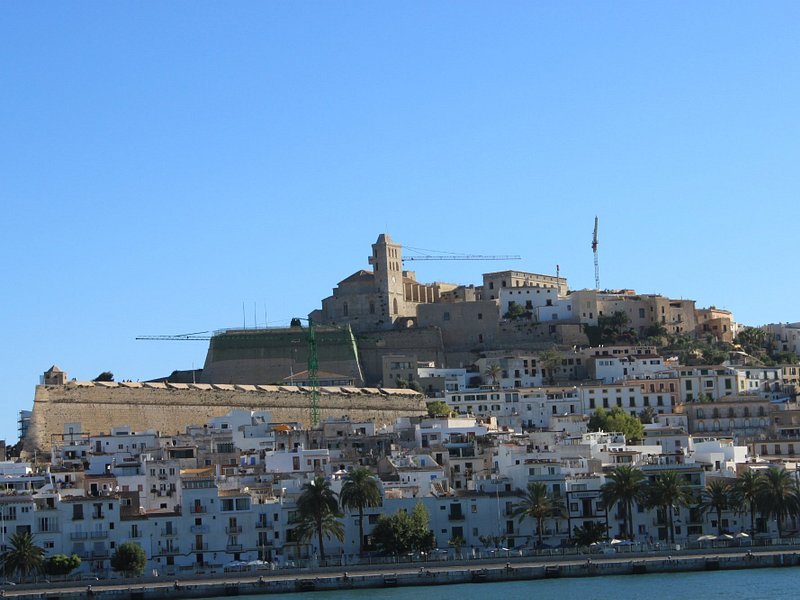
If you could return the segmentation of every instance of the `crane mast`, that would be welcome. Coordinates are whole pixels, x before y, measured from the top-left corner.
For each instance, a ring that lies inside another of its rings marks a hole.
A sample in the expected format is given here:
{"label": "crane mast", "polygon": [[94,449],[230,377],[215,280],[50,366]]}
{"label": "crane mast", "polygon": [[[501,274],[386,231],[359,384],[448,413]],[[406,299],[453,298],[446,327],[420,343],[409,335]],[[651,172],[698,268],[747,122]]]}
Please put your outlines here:
{"label": "crane mast", "polygon": [[599,217],[595,216],[593,236],[592,247],[594,258],[595,285],[595,289],[599,290],[600,288],[599,272],[598,251],[598,218]]}

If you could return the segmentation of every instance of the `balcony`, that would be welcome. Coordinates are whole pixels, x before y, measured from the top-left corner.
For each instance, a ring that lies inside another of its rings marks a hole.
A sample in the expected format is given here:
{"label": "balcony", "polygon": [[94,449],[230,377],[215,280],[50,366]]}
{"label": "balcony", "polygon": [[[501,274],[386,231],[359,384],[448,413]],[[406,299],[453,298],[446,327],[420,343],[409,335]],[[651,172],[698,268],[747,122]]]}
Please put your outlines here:
{"label": "balcony", "polygon": [[229,552],[238,552],[242,551],[244,545],[240,544],[228,544],[225,549]]}
{"label": "balcony", "polygon": [[[175,529],[161,529],[161,536],[164,537],[173,537],[177,535],[177,530]],[[200,532],[194,532],[194,528],[199,526],[193,526],[192,531],[193,529],[193,533],[202,533]],[[203,527],[205,526],[201,526],[199,527]]]}
{"label": "balcony", "polygon": [[190,508],[190,513],[195,514],[200,514],[207,513],[207,509],[205,506],[199,505],[191,505]]}
{"label": "balcony", "polygon": [[179,554],[180,552],[179,547],[176,545],[172,545],[161,549],[161,553],[165,555],[170,555]]}
{"label": "balcony", "polygon": [[465,515],[461,513],[452,513],[448,514],[448,520],[451,521],[464,521],[465,519]]}
{"label": "balcony", "polygon": [[203,543],[199,544],[194,543],[191,547],[192,548],[192,552],[207,551],[208,549],[208,545],[207,543]]}
{"label": "balcony", "polygon": [[109,558],[110,554],[109,550],[95,550],[91,552],[91,560],[103,560]]}
{"label": "balcony", "polygon": [[90,532],[90,538],[93,539],[106,539],[108,536],[108,531],[96,530],[98,531],[94,531]]}
{"label": "balcony", "polygon": [[88,539],[88,533],[86,532],[71,532],[70,535],[70,540],[84,540]]}
{"label": "balcony", "polygon": [[194,525],[190,527],[190,532],[194,534],[205,534],[209,532],[209,528],[208,525]]}
{"label": "balcony", "polygon": [[242,526],[238,525],[230,525],[225,528],[226,533],[229,534],[238,534],[242,533]]}
{"label": "balcony", "polygon": [[255,526],[256,529],[272,529],[272,525],[270,522],[264,521],[258,521]]}

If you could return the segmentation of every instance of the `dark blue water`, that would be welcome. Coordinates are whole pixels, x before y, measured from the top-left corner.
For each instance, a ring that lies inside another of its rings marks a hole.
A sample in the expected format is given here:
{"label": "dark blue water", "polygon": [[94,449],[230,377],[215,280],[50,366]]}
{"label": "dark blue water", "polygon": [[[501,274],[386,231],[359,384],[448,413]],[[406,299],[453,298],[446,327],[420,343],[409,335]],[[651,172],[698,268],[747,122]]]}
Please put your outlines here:
{"label": "dark blue water", "polygon": [[550,600],[564,600],[570,598],[585,600],[792,600],[800,596],[800,568],[789,567],[781,569],[761,569],[688,573],[615,576],[482,584],[476,584],[319,592],[279,595],[239,596],[253,600],[266,598],[289,600],[335,600],[379,598],[389,600],[419,600],[423,598],[434,598],[438,600],[486,600],[491,596],[505,600],[521,599]]}

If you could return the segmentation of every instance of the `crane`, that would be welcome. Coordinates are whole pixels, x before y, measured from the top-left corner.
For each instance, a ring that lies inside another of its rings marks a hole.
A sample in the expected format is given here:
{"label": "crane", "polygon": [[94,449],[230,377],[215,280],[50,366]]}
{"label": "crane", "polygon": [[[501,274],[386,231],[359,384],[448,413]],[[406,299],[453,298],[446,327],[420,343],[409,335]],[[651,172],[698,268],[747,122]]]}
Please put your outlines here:
{"label": "crane", "polygon": [[170,335],[145,335],[136,337],[135,340],[158,341],[207,341],[211,339],[211,335],[203,335],[206,334],[210,334],[210,331],[202,331],[204,332]]}
{"label": "crane", "polygon": [[598,218],[599,217],[595,216],[593,236],[592,247],[594,258],[595,282],[596,289],[599,291],[600,287],[599,274],[598,249]]}
{"label": "crane", "polygon": [[402,262],[413,261],[438,261],[442,260],[451,261],[460,260],[481,261],[516,260],[521,260],[521,256],[517,255],[491,255],[469,254],[463,254],[405,246],[405,249],[414,252],[425,252],[430,253],[402,257]]}
{"label": "crane", "polygon": [[517,255],[444,255],[440,256],[434,255],[425,255],[405,257],[401,258],[403,262],[410,261],[422,261],[455,260],[474,260],[478,261],[483,260],[489,261],[502,260],[521,260],[521,256]]}
{"label": "crane", "polygon": [[[300,327],[300,321],[308,322],[307,339],[307,379],[310,392],[309,415],[311,429],[319,424],[320,411],[319,406],[319,392],[317,340],[315,323],[311,319],[295,317],[291,319],[290,327]],[[174,335],[155,335],[137,336],[135,340],[160,341],[210,341],[209,331],[200,332]],[[358,357],[352,330],[349,325],[343,326],[332,325],[336,328],[344,330],[349,334],[360,377],[361,377],[361,369],[358,363]]]}

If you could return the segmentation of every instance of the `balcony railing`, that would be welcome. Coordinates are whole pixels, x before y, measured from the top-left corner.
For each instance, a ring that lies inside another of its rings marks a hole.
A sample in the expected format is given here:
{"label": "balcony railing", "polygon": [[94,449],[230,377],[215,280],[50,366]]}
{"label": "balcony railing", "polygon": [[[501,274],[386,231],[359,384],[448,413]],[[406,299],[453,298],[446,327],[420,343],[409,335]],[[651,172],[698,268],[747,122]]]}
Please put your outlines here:
{"label": "balcony railing", "polygon": [[461,521],[465,520],[465,515],[460,513],[456,514],[451,513],[449,514],[448,515],[448,520],[451,521]]}
{"label": "balcony railing", "polygon": [[238,525],[230,525],[225,528],[226,533],[229,534],[237,534],[242,533],[242,526]]}
{"label": "balcony railing", "polygon": [[237,552],[242,551],[244,545],[240,544],[229,544],[226,546],[226,550],[230,552]]}
{"label": "balcony railing", "polygon": [[84,540],[88,539],[88,533],[86,532],[71,532],[70,535],[70,540]]}
{"label": "balcony railing", "polygon": [[[177,535],[177,530],[175,529],[161,529],[161,536],[164,537],[173,537]],[[193,526],[193,530],[194,528],[199,526]]]}
{"label": "balcony railing", "polygon": [[195,544],[197,543],[191,545],[193,553],[194,552],[203,551],[207,551],[208,549],[208,545],[207,543]]}
{"label": "balcony railing", "polygon": [[208,525],[194,525],[190,527],[190,532],[194,534],[204,534],[209,532],[209,528]]}
{"label": "balcony railing", "polygon": [[161,549],[162,553],[166,555],[179,554],[180,552],[179,547],[176,545],[171,545],[173,546],[168,546],[164,548]]}
{"label": "balcony railing", "polygon": [[269,522],[265,521],[257,521],[255,527],[257,529],[271,529],[273,525]]}
{"label": "balcony railing", "polygon": [[97,530],[99,531],[94,531],[90,532],[90,538],[93,539],[104,539],[108,537],[108,531]]}
{"label": "balcony railing", "polygon": [[199,505],[191,505],[190,508],[190,513],[195,514],[205,513],[207,512],[207,508],[205,506]]}

